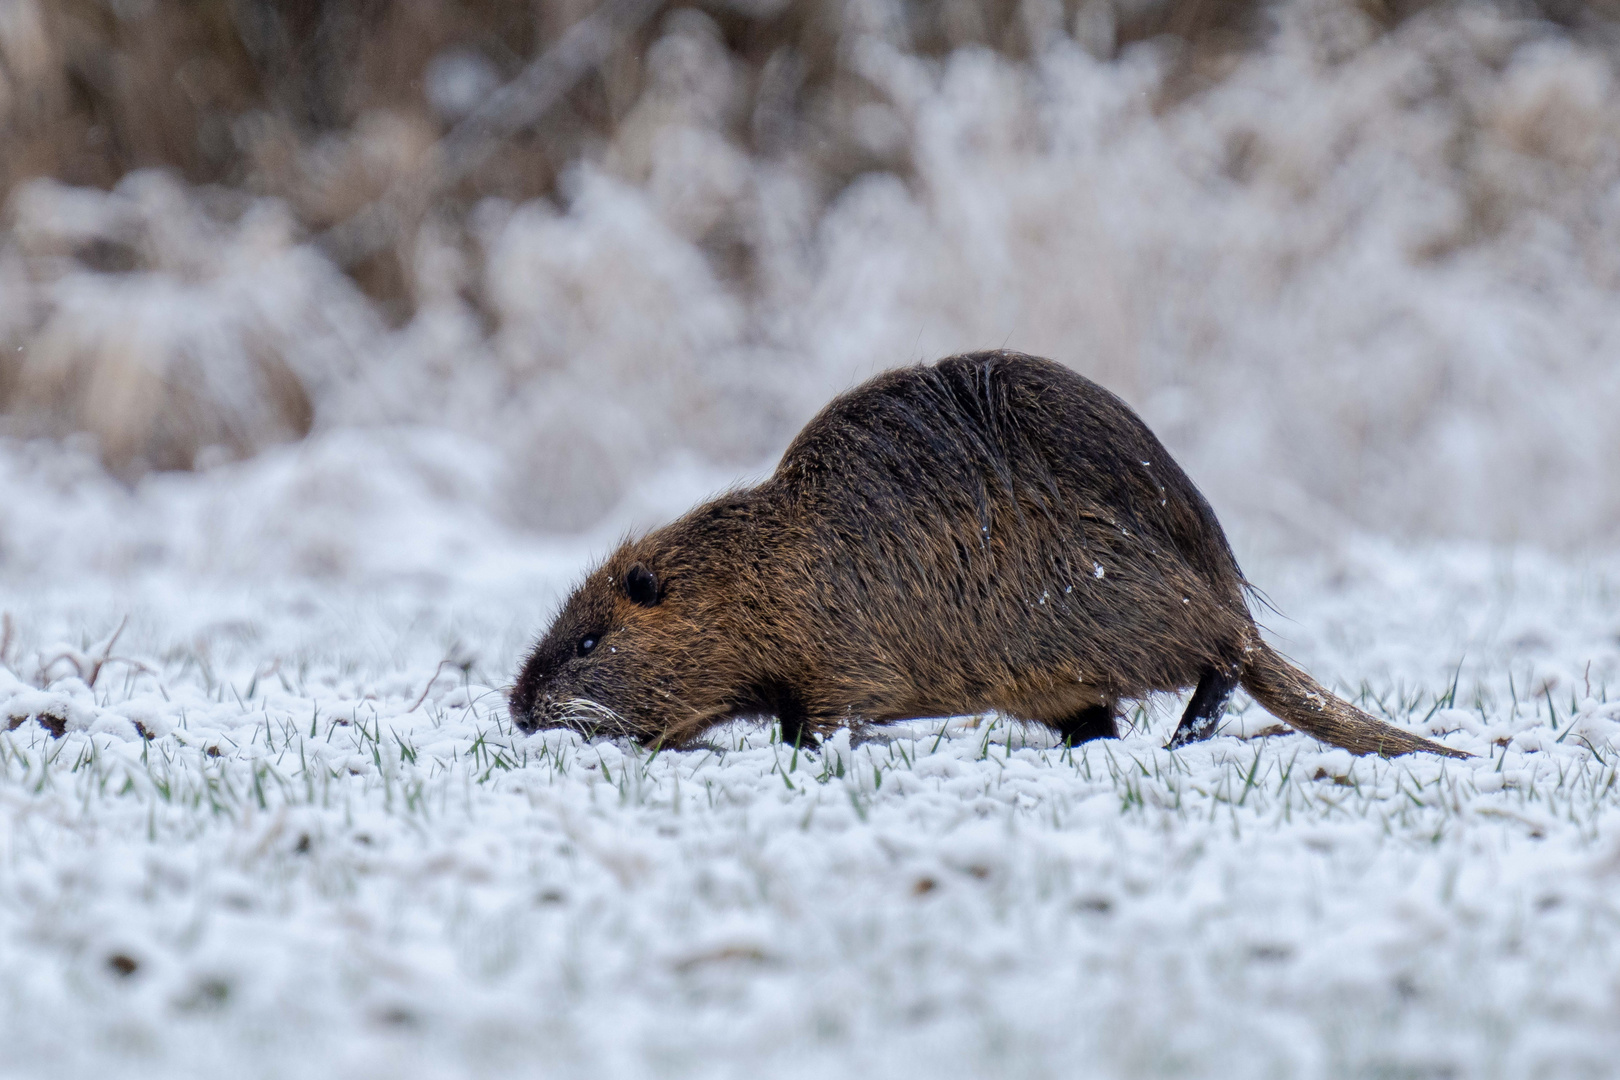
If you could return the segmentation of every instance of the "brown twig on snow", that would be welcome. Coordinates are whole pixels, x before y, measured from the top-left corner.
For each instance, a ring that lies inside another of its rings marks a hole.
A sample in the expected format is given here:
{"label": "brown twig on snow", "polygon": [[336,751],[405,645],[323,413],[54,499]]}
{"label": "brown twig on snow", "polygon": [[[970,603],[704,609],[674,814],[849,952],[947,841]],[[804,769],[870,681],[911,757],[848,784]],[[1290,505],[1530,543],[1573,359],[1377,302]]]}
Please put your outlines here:
{"label": "brown twig on snow", "polygon": [[[148,666],[136,660],[112,656],[112,650],[126,627],[130,618],[126,615],[98,654],[87,654],[72,650],[61,653],[47,661],[42,659],[39,668],[39,676],[42,685],[48,684],[50,669],[64,660],[71,663],[77,676],[90,688],[94,688],[105,665],[109,663],[120,663],[134,667],[148,674],[156,674]],[[8,613],[5,617],[6,640],[4,645],[9,649],[10,618]],[[4,649],[0,649],[0,663],[4,658]]]}
{"label": "brown twig on snow", "polygon": [[102,650],[99,656],[95,658],[88,677],[85,681],[93,690],[98,679],[102,669],[111,657],[112,650],[128,623],[128,615],[126,614]]}
{"label": "brown twig on snow", "polygon": [[424,702],[426,697],[445,666],[453,662],[448,658],[441,660],[434,674],[427,682],[421,694],[407,713],[413,712]]}

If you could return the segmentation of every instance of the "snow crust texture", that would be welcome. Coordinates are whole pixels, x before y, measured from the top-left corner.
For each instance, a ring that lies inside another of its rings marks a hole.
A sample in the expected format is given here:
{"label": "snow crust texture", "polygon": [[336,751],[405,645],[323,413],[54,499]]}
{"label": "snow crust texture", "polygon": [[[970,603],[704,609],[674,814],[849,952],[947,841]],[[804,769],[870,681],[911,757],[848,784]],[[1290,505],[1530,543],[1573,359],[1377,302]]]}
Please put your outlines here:
{"label": "snow crust texture", "polygon": [[1287,651],[1375,711],[1479,757],[1360,760],[1275,729],[1271,718],[1241,701],[1218,738],[1173,754],[1162,750],[1179,702],[1149,702],[1125,739],[1071,750],[995,716],[916,722],[798,753],[745,724],[718,730],[707,748],[663,754],[563,733],[514,734],[499,689],[585,551],[492,555],[465,576],[376,578],[362,589],[291,576],[103,575],[12,582],[0,691],[0,1070],[26,1076],[552,1077],[1453,1076],[1604,1075],[1619,1049],[1620,641],[1614,615],[1620,570],[1488,549],[1405,549],[1365,542],[1335,564],[1274,563],[1271,594],[1301,621],[1277,621]]}

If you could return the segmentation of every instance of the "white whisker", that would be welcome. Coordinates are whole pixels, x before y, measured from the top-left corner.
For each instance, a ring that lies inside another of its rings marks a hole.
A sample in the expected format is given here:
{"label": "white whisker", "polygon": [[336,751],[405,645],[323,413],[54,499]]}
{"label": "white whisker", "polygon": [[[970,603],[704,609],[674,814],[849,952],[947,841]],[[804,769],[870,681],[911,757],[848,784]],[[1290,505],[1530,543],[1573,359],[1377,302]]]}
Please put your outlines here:
{"label": "white whisker", "polygon": [[555,721],[587,737],[600,734],[620,735],[629,733],[630,726],[623,716],[608,706],[590,699],[574,697],[555,702],[554,709]]}

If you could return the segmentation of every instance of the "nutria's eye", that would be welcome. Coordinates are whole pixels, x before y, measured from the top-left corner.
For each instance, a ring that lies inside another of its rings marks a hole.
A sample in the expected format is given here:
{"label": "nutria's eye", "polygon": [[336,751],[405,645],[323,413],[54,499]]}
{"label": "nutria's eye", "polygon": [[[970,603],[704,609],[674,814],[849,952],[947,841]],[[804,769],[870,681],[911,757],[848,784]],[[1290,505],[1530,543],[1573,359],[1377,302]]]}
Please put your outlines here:
{"label": "nutria's eye", "polygon": [[582,638],[578,645],[577,651],[579,656],[585,656],[595,648],[601,635],[593,633]]}
{"label": "nutria's eye", "polygon": [[631,566],[625,574],[624,587],[626,594],[632,602],[645,607],[655,606],[659,600],[659,583],[654,574],[639,563]]}

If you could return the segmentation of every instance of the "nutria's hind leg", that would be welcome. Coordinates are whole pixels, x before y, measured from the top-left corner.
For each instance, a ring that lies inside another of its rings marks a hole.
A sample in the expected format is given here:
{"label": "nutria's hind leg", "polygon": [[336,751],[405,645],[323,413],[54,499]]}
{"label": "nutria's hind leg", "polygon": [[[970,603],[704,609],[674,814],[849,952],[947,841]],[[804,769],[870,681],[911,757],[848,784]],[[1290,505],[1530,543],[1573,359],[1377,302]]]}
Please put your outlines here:
{"label": "nutria's hind leg", "polygon": [[1175,749],[1190,743],[1207,739],[1213,734],[1229,700],[1239,682],[1239,675],[1234,671],[1222,671],[1212,668],[1204,672],[1173,736],[1166,745],[1166,749]]}
{"label": "nutria's hind leg", "polygon": [[1072,747],[1096,739],[1115,739],[1119,737],[1115,709],[1112,704],[1100,704],[1085,708],[1049,725],[1057,730],[1063,744]]}
{"label": "nutria's hind leg", "polygon": [[778,714],[781,732],[781,740],[784,744],[807,749],[820,749],[820,740],[814,731],[808,716],[802,709],[795,713],[784,711]]}
{"label": "nutria's hind leg", "polygon": [[815,733],[816,725],[812,720],[803,697],[794,686],[780,682],[772,682],[757,688],[749,697],[765,714],[774,715],[779,723],[782,742],[787,745],[809,749],[819,749],[820,741]]}

